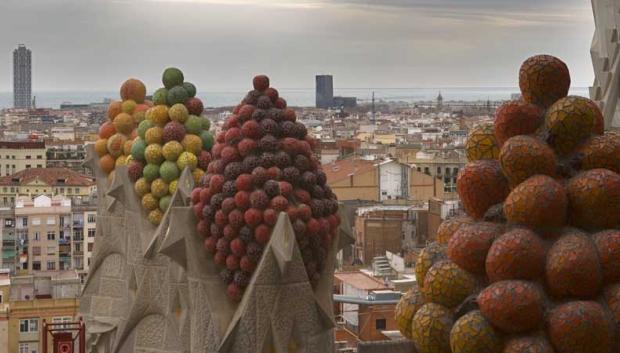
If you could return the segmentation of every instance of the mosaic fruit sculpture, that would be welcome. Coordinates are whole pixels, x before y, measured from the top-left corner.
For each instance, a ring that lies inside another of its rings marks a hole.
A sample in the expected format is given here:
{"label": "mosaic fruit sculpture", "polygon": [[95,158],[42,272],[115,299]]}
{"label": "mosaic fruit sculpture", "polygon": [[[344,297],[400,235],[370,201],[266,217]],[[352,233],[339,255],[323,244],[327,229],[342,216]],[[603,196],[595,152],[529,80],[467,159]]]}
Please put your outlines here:
{"label": "mosaic fruit sculpture", "polygon": [[[570,79],[566,66],[558,59],[546,55],[527,59],[521,70],[520,79],[523,101],[508,102],[497,110],[495,117],[495,140],[501,148],[498,157],[484,158],[481,150],[472,147],[471,160],[457,177],[457,188],[466,215],[447,220],[437,229],[437,243],[432,243],[420,252],[415,269],[417,284],[398,305],[396,317],[403,336],[410,337],[419,353],[475,353],[614,353],[620,351],[620,154],[619,134],[603,131],[602,115],[593,101],[580,97],[567,97]],[[475,141],[467,146],[477,146],[481,140],[478,130],[471,134]]]}
{"label": "mosaic fruit sculpture", "polygon": [[146,94],[146,87],[141,81],[132,78],[123,83],[120,90],[120,94],[121,100],[111,102],[108,108],[107,115],[107,120],[99,127],[98,139],[95,144],[95,150],[99,158],[99,166],[106,174],[110,175],[116,166],[131,163],[131,152],[127,150],[127,146],[131,147],[131,141],[136,135],[136,130],[137,126],[144,118],[144,113],[152,103],[145,100]]}
{"label": "mosaic fruit sculpture", "polygon": [[478,125],[471,130],[468,136],[465,148],[468,160],[471,162],[476,160],[491,159],[497,159],[499,155],[499,148],[495,136],[492,123],[485,123]]}
{"label": "mosaic fruit sculpture", "polygon": [[155,104],[145,112],[145,118],[138,124],[137,135],[130,146],[132,160],[129,164],[129,176],[136,184],[136,190],[143,202],[143,206],[149,211],[148,220],[155,225],[159,224],[170,203],[170,197],[174,192],[176,183],[185,167],[192,171],[196,185],[200,182],[211,159],[210,151],[215,140],[209,131],[210,123],[208,119],[201,115],[203,111],[202,101],[195,97],[196,90],[193,84],[184,81],[183,73],[175,68],[169,68],[164,71],[162,80],[166,88],[160,88],[154,95]]}
{"label": "mosaic fruit sculpture", "polygon": [[226,120],[213,148],[213,160],[209,163],[203,186],[195,189],[193,195],[195,213],[199,219],[198,232],[205,237],[205,249],[213,256],[213,260],[221,269],[221,278],[228,285],[227,294],[232,301],[240,300],[262,255],[264,246],[268,243],[280,212],[286,212],[292,224],[310,282],[314,285],[318,282],[325,265],[326,257],[340,221],[337,215],[338,205],[335,195],[326,183],[326,176],[312,150],[315,142],[307,133],[305,126],[296,120],[295,112],[287,107],[285,100],[279,97],[277,90],[271,87],[267,76],[256,76],[253,81],[254,87]]}

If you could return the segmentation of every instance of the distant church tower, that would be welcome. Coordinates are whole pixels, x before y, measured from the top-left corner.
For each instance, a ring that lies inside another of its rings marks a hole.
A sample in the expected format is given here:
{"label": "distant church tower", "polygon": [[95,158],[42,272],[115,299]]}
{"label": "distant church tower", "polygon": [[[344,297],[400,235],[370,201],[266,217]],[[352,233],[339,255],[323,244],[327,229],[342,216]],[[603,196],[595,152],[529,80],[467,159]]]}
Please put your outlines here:
{"label": "distant church tower", "polygon": [[439,92],[437,99],[437,109],[440,110],[443,108],[443,98],[441,92]]}

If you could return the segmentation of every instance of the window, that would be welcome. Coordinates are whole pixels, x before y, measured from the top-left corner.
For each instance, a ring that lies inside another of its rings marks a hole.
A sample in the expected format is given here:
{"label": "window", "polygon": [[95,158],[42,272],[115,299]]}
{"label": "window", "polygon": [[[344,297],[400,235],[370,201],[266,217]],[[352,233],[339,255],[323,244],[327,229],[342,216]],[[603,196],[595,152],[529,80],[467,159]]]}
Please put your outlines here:
{"label": "window", "polygon": [[379,330],[385,330],[386,328],[386,319],[377,319],[376,322],[376,329]]}
{"label": "window", "polygon": [[96,231],[97,230],[93,228],[89,228],[91,229],[88,229],[88,237],[95,237]]}
{"label": "window", "polygon": [[22,225],[25,227],[29,226],[28,225],[28,219],[27,217],[23,217],[22,220]]}
{"label": "window", "polygon": [[56,224],[56,222],[55,217],[48,217],[47,219],[47,223],[48,225],[52,225]]}
{"label": "window", "polygon": [[40,239],[40,232],[36,231],[34,234],[34,239],[35,241],[39,241]]}
{"label": "window", "polygon": [[38,332],[38,319],[36,318],[31,318],[29,319],[24,319],[20,320],[20,332],[23,333],[29,333]]}
{"label": "window", "polygon": [[32,251],[34,256],[42,255],[41,254],[41,248],[38,246],[33,246]]}
{"label": "window", "polygon": [[93,247],[94,243],[88,243],[88,251],[91,252],[93,251]]}
{"label": "window", "polygon": [[37,159],[42,159],[42,155],[37,155]]}
{"label": "window", "polygon": [[[27,343],[20,343],[19,346],[19,353],[30,353],[29,350],[29,344]],[[21,324],[20,326],[20,333],[21,331]]]}
{"label": "window", "polygon": [[47,264],[47,270],[55,270],[55,261],[48,261]]}
{"label": "window", "polygon": [[40,225],[41,223],[41,222],[40,218],[33,218],[32,221],[32,225]]}
{"label": "window", "polygon": [[75,251],[77,252],[81,252],[82,250],[82,244],[80,243],[75,243]]}
{"label": "window", "polygon": [[42,165],[41,164],[37,164],[37,168],[42,168]]}
{"label": "window", "polygon": [[31,165],[30,164],[26,164],[25,167],[26,169],[30,169],[31,167]]}
{"label": "window", "polygon": [[54,231],[48,231],[47,234],[47,240],[55,240],[55,237],[56,235]]}
{"label": "window", "polygon": [[88,214],[87,221],[89,223],[95,223],[96,221],[96,214]]}
{"label": "window", "polygon": [[55,255],[56,251],[56,247],[54,246],[48,246],[47,249],[47,254],[50,255]]}
{"label": "window", "polygon": [[30,155],[26,155],[25,157],[27,160],[31,159],[31,156]]}
{"label": "window", "polygon": [[5,194],[8,190],[8,188],[7,187],[3,187],[3,192],[5,192]]}
{"label": "window", "polygon": [[440,174],[441,174],[441,167],[437,167],[437,173]]}
{"label": "window", "polygon": [[[32,265],[32,269],[37,271],[41,270],[41,265],[40,261],[33,261]],[[24,269],[27,269],[27,263],[24,264]]]}

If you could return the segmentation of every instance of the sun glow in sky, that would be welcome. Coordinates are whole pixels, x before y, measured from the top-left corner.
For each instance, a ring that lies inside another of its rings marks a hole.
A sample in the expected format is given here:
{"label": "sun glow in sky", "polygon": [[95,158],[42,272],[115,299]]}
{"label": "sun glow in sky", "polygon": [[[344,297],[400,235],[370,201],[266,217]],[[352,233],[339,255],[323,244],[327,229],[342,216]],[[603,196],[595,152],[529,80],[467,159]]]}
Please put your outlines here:
{"label": "sun glow in sky", "polygon": [[1,0],[0,5],[0,48],[6,53],[0,56],[0,91],[11,91],[11,51],[21,42],[33,50],[34,85],[39,90],[109,90],[130,75],[146,79],[148,87],[157,86],[156,78],[164,67],[173,65],[182,68],[202,90],[221,90],[247,88],[247,79],[257,73],[268,73],[281,88],[313,87],[315,74],[332,73],[338,87],[361,87],[516,86],[518,67],[524,59],[534,54],[547,53],[561,57],[570,66],[574,85],[587,87],[593,79],[589,50],[594,28],[591,6],[588,0],[232,0]]}

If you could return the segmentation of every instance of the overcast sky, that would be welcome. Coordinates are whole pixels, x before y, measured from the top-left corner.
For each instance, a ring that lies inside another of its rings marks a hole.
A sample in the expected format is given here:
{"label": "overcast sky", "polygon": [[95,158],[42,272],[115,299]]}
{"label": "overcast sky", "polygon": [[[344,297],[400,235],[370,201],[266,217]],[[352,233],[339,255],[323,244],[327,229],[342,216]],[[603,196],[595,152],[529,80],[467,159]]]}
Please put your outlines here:
{"label": "overcast sky", "polygon": [[570,67],[574,85],[589,86],[593,79],[589,50],[594,28],[590,0],[0,0],[0,83],[0,91],[12,91],[12,52],[18,43],[25,43],[33,52],[34,91],[89,90],[115,91],[124,79],[131,76],[143,79],[151,91],[160,85],[160,74],[166,66],[177,66],[202,90],[230,90],[247,89],[254,73],[267,73],[278,88],[313,88],[315,73],[332,73],[335,77],[335,86],[341,88],[516,86],[519,65],[528,56],[539,53],[548,53],[561,57]]}

